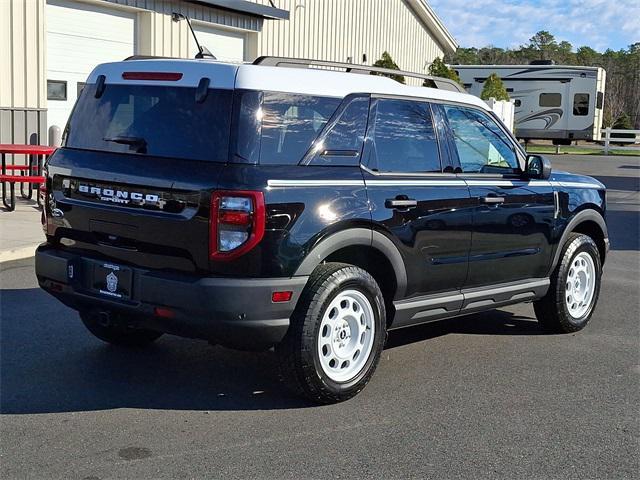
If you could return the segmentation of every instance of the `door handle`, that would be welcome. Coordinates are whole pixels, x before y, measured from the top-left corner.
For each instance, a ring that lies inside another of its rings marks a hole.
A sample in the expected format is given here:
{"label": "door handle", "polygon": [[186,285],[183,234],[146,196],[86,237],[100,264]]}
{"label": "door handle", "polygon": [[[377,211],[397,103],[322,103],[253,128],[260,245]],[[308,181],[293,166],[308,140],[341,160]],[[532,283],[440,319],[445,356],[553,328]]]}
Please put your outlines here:
{"label": "door handle", "polygon": [[394,199],[389,199],[385,200],[385,207],[388,208],[402,210],[408,210],[417,207],[417,200],[413,199],[402,199],[396,198]]}
{"label": "door handle", "polygon": [[486,197],[480,197],[479,199],[481,203],[488,204],[501,204],[505,202],[505,198],[504,197],[496,196],[490,196]]}

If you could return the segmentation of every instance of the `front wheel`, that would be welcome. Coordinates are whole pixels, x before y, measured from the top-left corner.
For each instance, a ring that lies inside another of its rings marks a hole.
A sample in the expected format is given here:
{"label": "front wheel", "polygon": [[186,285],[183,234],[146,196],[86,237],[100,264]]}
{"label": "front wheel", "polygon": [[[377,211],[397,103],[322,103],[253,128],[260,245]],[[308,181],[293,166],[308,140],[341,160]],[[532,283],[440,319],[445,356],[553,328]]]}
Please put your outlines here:
{"label": "front wheel", "polygon": [[276,350],[282,375],[286,383],[293,391],[319,403],[333,403],[349,399],[362,390],[371,378],[377,366],[386,338],[386,318],[383,296],[377,283],[369,273],[358,267],[337,263],[328,263],[318,267],[311,276],[292,317],[292,323],[286,337]]}
{"label": "front wheel", "polygon": [[554,333],[569,333],[579,331],[587,325],[594,311],[599,295],[602,270],[598,248],[592,238],[584,234],[572,233],[564,244],[561,258],[552,276],[549,290],[545,296],[534,303],[534,308],[538,321],[546,331]]}

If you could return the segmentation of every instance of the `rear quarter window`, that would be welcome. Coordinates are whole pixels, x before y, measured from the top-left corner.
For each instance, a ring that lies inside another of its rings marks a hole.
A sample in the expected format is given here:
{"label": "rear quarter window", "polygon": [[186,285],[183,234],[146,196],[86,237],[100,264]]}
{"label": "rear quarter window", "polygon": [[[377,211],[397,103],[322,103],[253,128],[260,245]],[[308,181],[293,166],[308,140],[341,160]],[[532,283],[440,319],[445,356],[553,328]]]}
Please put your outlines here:
{"label": "rear quarter window", "polygon": [[260,164],[298,164],[338,107],[341,102],[340,98],[323,97],[274,92],[264,92],[262,104],[257,114],[262,121],[260,154],[259,159]]}

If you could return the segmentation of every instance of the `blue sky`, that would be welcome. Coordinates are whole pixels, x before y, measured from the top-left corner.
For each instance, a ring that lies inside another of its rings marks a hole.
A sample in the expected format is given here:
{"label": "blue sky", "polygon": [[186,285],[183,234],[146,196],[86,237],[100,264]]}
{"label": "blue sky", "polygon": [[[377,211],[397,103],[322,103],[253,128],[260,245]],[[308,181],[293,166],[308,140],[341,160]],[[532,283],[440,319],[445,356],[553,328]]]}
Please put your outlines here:
{"label": "blue sky", "polygon": [[480,47],[491,45],[505,48],[516,47],[526,43],[533,34],[540,30],[547,30],[554,34],[558,41],[567,40],[575,47],[586,45],[600,51],[610,48],[617,50],[636,42],[640,42],[640,0],[467,0],[427,0],[462,47]]}

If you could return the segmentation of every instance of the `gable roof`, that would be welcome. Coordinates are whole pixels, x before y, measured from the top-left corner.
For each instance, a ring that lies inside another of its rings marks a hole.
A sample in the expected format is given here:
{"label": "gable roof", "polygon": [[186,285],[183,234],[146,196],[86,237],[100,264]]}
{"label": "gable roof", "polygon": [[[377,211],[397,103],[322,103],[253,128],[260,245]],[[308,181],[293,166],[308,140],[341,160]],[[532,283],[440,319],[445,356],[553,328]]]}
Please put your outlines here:
{"label": "gable roof", "polygon": [[445,53],[455,53],[458,47],[458,43],[450,32],[446,28],[434,11],[425,0],[405,0],[410,7],[422,21],[433,37],[440,45]]}

